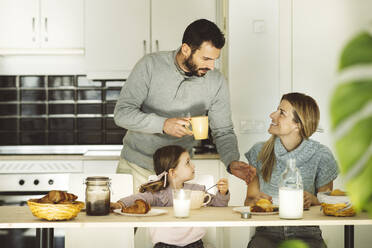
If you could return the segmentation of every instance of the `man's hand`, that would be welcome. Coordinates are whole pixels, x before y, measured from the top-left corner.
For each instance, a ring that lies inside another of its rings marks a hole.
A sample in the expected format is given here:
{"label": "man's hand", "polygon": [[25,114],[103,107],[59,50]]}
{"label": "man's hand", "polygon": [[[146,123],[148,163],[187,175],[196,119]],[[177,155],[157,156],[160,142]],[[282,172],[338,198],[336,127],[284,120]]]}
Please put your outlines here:
{"label": "man's hand", "polygon": [[170,118],[165,120],[163,128],[164,133],[165,133],[172,136],[180,138],[186,135],[191,135],[193,134],[191,130],[189,129],[188,128],[190,124],[190,118]]}
{"label": "man's hand", "polygon": [[229,166],[231,173],[237,177],[243,180],[248,184],[251,182],[256,174],[256,169],[252,166],[244,162],[240,161],[232,161]]}

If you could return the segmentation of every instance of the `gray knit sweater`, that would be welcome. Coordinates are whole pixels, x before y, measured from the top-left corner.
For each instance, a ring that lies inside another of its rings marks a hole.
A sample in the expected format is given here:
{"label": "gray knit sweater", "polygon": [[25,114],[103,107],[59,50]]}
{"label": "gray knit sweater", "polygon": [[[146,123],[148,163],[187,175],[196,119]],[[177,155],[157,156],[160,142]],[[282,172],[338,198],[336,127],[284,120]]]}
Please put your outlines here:
{"label": "gray knit sweater", "polygon": [[121,156],[130,162],[149,170],[153,170],[152,156],[156,149],[166,145],[179,145],[191,151],[194,141],[193,136],[187,136],[180,138],[170,136],[162,132],[164,122],[167,118],[186,117],[189,112],[192,116],[196,116],[208,114],[212,134],[222,161],[227,166],[234,160],[239,160],[239,155],[236,136],[234,132],[231,116],[228,87],[224,78],[218,70],[209,71],[204,77],[188,77],[178,66],[175,60],[177,51],[161,52],[147,55],[140,60],[135,66],[122,89],[114,111],[114,119],[116,124],[129,130],[123,140],[123,148]]}

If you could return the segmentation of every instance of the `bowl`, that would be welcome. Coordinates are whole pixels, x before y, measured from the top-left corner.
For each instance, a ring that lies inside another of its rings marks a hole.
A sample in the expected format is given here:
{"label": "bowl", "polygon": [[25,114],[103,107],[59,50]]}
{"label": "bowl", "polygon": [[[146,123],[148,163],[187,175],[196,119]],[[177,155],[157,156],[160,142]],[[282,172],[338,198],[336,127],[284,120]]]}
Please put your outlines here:
{"label": "bowl", "polygon": [[79,201],[75,201],[71,203],[59,204],[39,203],[38,200],[40,199],[31,199],[27,201],[27,203],[31,211],[34,216],[39,218],[44,219],[51,221],[56,220],[69,220],[75,218],[84,206],[84,203]]}

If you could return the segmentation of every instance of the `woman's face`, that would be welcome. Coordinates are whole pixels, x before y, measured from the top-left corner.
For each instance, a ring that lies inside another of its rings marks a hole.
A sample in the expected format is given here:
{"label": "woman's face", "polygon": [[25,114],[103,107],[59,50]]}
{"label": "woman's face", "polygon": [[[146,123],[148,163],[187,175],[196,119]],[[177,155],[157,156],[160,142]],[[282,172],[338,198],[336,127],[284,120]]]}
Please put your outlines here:
{"label": "woman's face", "polygon": [[283,137],[293,135],[300,135],[299,132],[298,124],[293,121],[294,120],[293,109],[292,105],[286,100],[282,100],[277,110],[269,115],[272,120],[272,122],[269,128],[268,132],[279,137]]}
{"label": "woman's face", "polygon": [[182,182],[188,181],[193,179],[194,178],[195,168],[194,164],[192,163],[188,152],[185,152],[181,154],[178,165],[177,166],[174,170],[175,171],[176,179],[177,181]]}

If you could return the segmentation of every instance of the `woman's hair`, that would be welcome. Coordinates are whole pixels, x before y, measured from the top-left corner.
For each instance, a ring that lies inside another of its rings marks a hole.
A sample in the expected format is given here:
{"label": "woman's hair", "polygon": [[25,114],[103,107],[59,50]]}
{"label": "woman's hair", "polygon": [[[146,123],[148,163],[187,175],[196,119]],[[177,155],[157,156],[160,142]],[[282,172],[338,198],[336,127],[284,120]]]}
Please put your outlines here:
{"label": "woman's hair", "polygon": [[193,51],[199,49],[203,42],[210,42],[215,48],[220,49],[225,45],[225,39],[223,34],[216,24],[208,20],[204,19],[200,19],[191,23],[185,30],[183,36],[182,43],[186,43]]}
{"label": "woman's hair", "polygon": [[[187,152],[187,150],[180,146],[176,145],[165,146],[160,148],[156,150],[153,156],[153,162],[154,168],[156,175],[159,175],[165,171],[167,172],[171,169],[176,168],[179,162],[179,159],[182,153]],[[159,181],[152,182],[141,185],[139,191],[142,193],[148,191],[153,193],[167,187],[168,185],[168,179],[165,187],[164,187],[164,183],[165,177],[161,177],[163,178]],[[168,177],[168,175],[165,176]]]}
{"label": "woman's hair", "polygon": [[[320,115],[318,106],[315,100],[311,97],[301,93],[289,93],[282,96],[281,101],[286,100],[292,105],[293,109],[294,122],[299,124],[300,130],[300,134],[303,139],[308,139],[316,130],[318,126]],[[271,177],[272,172],[275,162],[274,145],[276,136],[272,135],[268,141],[264,144],[258,156],[258,161],[261,161],[262,165],[262,173],[263,179],[267,182],[269,182]]]}

